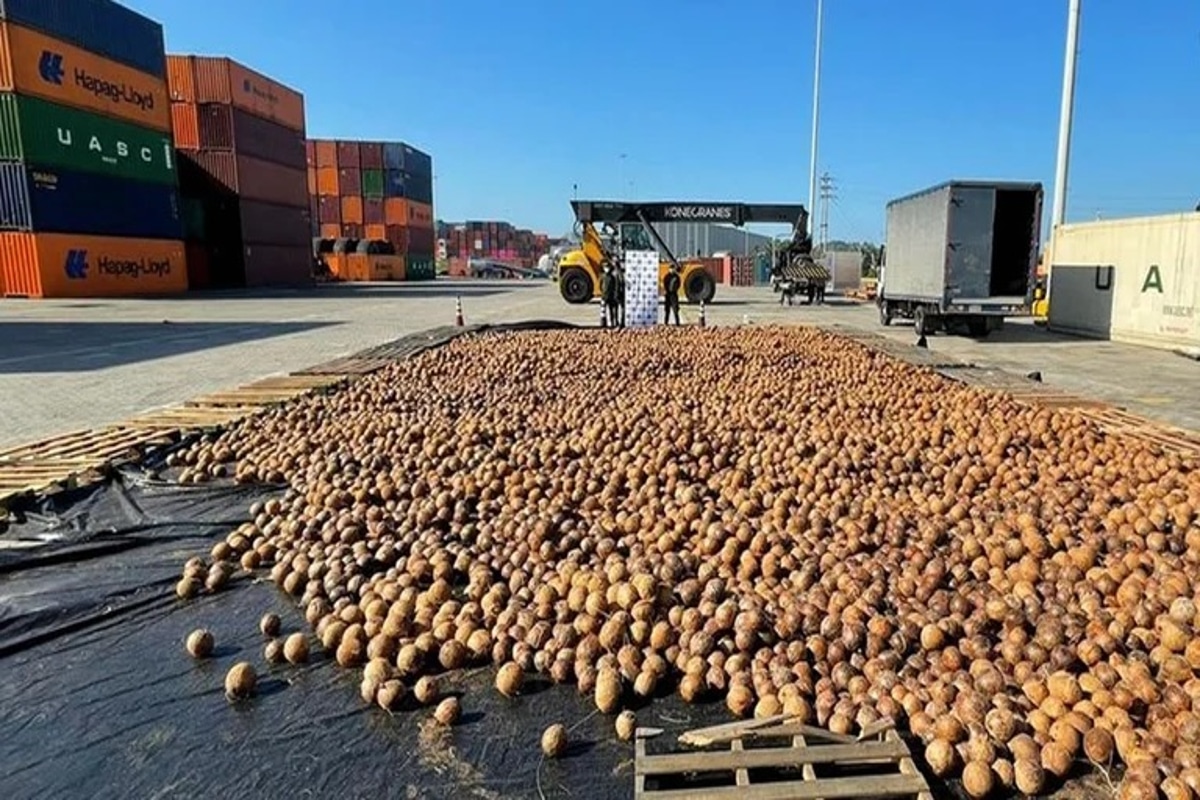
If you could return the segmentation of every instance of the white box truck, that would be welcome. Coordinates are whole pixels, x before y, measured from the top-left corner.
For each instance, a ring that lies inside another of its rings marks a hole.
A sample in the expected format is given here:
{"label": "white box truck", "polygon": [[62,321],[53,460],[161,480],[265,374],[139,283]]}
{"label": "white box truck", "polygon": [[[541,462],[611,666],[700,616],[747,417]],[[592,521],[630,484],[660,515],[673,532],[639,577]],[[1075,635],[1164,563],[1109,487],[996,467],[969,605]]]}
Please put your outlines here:
{"label": "white box truck", "polygon": [[1041,183],[965,181],[951,181],[892,201],[887,205],[885,247],[877,298],[881,324],[888,326],[896,318],[912,319],[918,335],[932,334],[939,329],[981,337],[1002,326],[1005,317],[1030,315],[1040,241],[1043,188]]}

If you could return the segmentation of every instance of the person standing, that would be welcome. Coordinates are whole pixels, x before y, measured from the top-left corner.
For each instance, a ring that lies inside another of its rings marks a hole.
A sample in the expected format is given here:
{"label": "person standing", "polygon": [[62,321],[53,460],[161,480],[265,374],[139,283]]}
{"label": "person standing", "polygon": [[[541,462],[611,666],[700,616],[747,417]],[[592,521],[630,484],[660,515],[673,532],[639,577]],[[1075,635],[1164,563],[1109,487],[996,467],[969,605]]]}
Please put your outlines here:
{"label": "person standing", "polygon": [[601,280],[601,299],[605,309],[607,326],[611,328],[618,327],[618,314],[617,303],[618,291],[617,278],[611,265],[606,263]]}
{"label": "person standing", "polygon": [[617,311],[619,320],[618,325],[621,328],[626,327],[626,288],[627,284],[626,275],[623,265],[619,265],[616,271],[617,301]]}
{"label": "person standing", "polygon": [[664,324],[669,324],[673,312],[676,327],[680,325],[679,295],[681,284],[678,266],[672,264],[663,282],[664,296]]}

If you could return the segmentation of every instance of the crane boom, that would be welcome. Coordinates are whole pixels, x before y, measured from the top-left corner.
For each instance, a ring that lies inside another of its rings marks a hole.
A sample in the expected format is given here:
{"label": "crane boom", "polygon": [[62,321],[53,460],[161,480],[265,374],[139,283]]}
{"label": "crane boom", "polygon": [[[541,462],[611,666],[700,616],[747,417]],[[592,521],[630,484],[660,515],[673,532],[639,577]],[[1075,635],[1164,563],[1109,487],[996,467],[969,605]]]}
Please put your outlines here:
{"label": "crane boom", "polygon": [[738,227],[750,223],[790,224],[807,234],[808,212],[802,204],[756,204],[721,202],[671,201],[640,202],[573,200],[572,205],[576,218],[583,223],[628,223],[645,221],[652,223],[679,222],[706,222],[727,224]]}

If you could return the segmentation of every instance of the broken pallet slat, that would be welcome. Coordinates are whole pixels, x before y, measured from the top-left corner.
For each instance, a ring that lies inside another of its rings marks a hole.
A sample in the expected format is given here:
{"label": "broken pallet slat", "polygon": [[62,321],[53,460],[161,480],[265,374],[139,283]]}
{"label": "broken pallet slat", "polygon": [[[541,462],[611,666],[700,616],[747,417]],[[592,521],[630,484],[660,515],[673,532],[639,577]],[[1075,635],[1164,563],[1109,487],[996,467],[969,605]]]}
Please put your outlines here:
{"label": "broken pallet slat", "polygon": [[895,760],[908,755],[909,751],[903,742],[884,741],[799,747],[778,747],[724,752],[704,751],[649,755],[641,764],[646,775],[662,775],[678,773],[802,766],[806,764],[848,764]]}
{"label": "broken pallet slat", "polygon": [[677,737],[680,743],[696,746],[704,746],[729,740],[714,737],[737,736],[744,732],[778,724],[790,719],[787,715],[780,714],[760,719],[748,720],[740,720],[686,731]]}
{"label": "broken pallet slat", "polygon": [[869,798],[908,797],[920,795],[929,788],[922,777],[896,774],[889,776],[857,776],[760,784],[743,787],[733,786],[655,790],[644,790],[639,796],[645,800],[836,800],[842,798]]}
{"label": "broken pallet slat", "polygon": [[[909,754],[899,760],[899,768],[902,775],[915,777],[923,779],[923,777]],[[893,729],[887,731],[885,735],[885,741],[899,742],[903,743],[902,737]],[[918,793],[917,800],[933,800],[933,795],[927,788],[923,791]]]}

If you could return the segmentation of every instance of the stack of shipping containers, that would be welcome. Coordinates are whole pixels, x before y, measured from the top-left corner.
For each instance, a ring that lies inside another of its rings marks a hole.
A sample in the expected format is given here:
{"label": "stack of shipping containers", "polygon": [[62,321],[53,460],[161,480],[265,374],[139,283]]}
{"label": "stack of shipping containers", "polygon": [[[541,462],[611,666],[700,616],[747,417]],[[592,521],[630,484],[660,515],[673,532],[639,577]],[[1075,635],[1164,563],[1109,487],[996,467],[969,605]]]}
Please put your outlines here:
{"label": "stack of shipping containers", "polygon": [[453,273],[466,274],[466,264],[471,258],[492,260],[524,267],[535,267],[541,256],[549,252],[549,235],[515,227],[509,223],[501,221],[469,221],[461,224],[443,225],[439,231],[439,249],[450,262]]}
{"label": "stack of shipping containers", "polygon": [[111,296],[182,292],[187,286],[176,164],[171,142],[162,26],[109,0],[4,0],[0,10],[0,294],[34,297]]}
{"label": "stack of shipping containers", "polygon": [[430,156],[407,144],[396,142],[385,143],[342,140],[312,140],[307,143],[309,205],[315,220],[311,233],[316,237],[328,240],[388,241],[405,263],[404,273],[409,281],[434,278],[434,236],[432,162]]}
{"label": "stack of shipping containers", "polygon": [[228,58],[176,55],[167,57],[170,111],[178,153],[190,277],[193,288],[302,285],[312,281],[311,221],[306,187],[304,102],[301,94]]}

